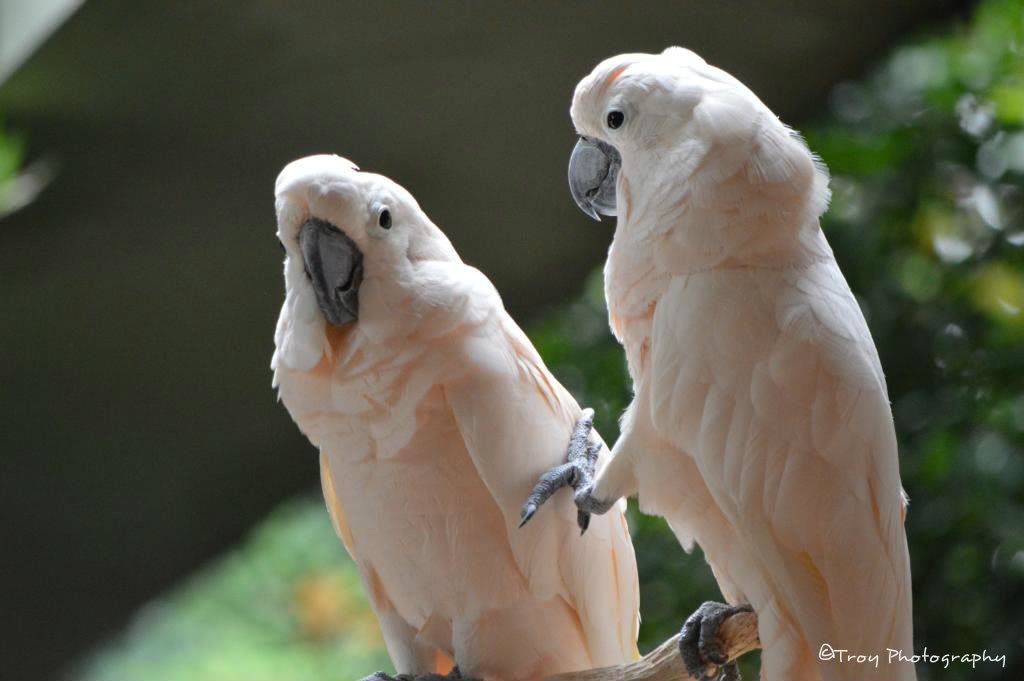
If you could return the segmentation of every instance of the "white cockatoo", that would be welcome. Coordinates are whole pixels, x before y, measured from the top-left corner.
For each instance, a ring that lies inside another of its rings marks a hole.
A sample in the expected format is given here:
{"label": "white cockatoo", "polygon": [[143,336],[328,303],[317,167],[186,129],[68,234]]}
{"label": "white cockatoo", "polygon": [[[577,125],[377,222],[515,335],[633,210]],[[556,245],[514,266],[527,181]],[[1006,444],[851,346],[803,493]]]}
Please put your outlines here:
{"label": "white cockatoo", "polygon": [[[601,512],[621,497],[638,493],[641,509],[665,517],[684,547],[699,543],[729,604],[750,606],[757,615],[762,652],[762,677],[770,680],[913,679],[910,567],[903,522],[906,509],[897,460],[897,443],[882,369],[869,330],[818,224],[829,198],[827,173],[798,135],[789,129],[742,83],[688,50],[673,47],[660,54],[626,54],[603,61],[576,88],[570,114],[581,138],[569,162],[570,187],[577,203],[586,213],[618,216],[605,270],[605,288],[611,328],[625,349],[635,396],[622,421],[622,433],[606,463],[571,462],[545,476],[523,510],[527,517],[559,486],[573,485],[581,512]],[[736,609],[705,604],[684,626],[683,656],[693,674],[723,661],[708,629]],[[858,660],[829,650],[880,656],[879,662]]]}
{"label": "white cockatoo", "polygon": [[[526,336],[507,314],[493,285],[480,271],[463,263],[445,235],[432,223],[407,191],[384,176],[359,171],[353,163],[339,156],[321,155],[297,160],[284,167],[276,182],[277,233],[286,253],[284,268],[286,296],[275,333],[274,385],[298,427],[319,450],[323,492],[338,535],[357,564],[398,674],[444,673],[454,664],[461,674],[479,678],[530,679],[559,672],[621,663],[635,659],[639,595],[635,558],[622,507],[592,525],[583,542],[568,540],[576,533],[577,510],[569,499],[536,527],[518,530],[520,502],[540,475],[572,450],[579,456],[599,446],[580,407],[549,372]],[[568,434],[582,416],[581,435]]]}

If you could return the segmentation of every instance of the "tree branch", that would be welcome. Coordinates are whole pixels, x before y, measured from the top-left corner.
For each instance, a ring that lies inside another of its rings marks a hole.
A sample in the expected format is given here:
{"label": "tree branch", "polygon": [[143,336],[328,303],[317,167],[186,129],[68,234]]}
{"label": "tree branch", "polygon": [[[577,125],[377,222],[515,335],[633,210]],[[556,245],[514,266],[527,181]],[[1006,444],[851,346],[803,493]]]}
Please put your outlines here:
{"label": "tree branch", "polygon": [[[639,660],[623,665],[566,673],[552,677],[547,681],[694,681],[685,668],[679,652],[679,635],[677,634]],[[761,646],[758,637],[756,613],[740,612],[726,619],[718,629],[718,640],[730,661]]]}
{"label": "tree branch", "polygon": [[[697,681],[687,673],[679,651],[679,635],[677,634],[663,643],[653,651],[637,661],[621,665],[559,674],[543,681]],[[731,661],[750,651],[760,648],[756,614],[749,612],[740,612],[725,619],[719,627],[717,634],[719,645]],[[380,672],[363,678],[359,681],[480,681],[463,676],[430,674],[415,676],[400,675],[394,678]],[[709,672],[713,677],[718,670],[709,668]]]}

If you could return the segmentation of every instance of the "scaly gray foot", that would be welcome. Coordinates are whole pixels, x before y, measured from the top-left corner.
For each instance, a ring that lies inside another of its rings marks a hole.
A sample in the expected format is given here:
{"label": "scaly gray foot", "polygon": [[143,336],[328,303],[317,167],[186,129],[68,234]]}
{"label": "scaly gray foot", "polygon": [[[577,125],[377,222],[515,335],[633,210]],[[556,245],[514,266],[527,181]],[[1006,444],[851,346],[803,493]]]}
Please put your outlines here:
{"label": "scaly gray foot", "polygon": [[737,681],[741,679],[736,661],[730,661],[719,644],[717,636],[718,628],[726,618],[741,612],[752,612],[750,605],[734,606],[710,601],[702,604],[686,621],[683,626],[679,643],[680,655],[689,674],[698,681],[714,681],[714,677],[708,675],[709,668],[714,667],[718,669],[717,678],[721,681]]}
{"label": "scaly gray foot", "polygon": [[393,677],[383,672],[377,671],[359,680],[360,681],[404,681],[401,675]]}
{"label": "scaly gray foot", "polygon": [[457,665],[446,675],[428,673],[420,675],[412,674],[399,674],[393,677],[383,672],[376,672],[361,679],[358,681],[476,681],[476,680],[463,677]]}
{"label": "scaly gray foot", "polygon": [[594,410],[589,408],[583,410],[580,418],[575,425],[571,435],[565,463],[556,466],[543,475],[534,487],[522,508],[520,527],[524,526],[553,494],[564,487],[572,487],[575,491],[575,500],[578,510],[577,520],[582,534],[589,526],[590,518],[593,513],[602,514],[614,505],[616,500],[602,501],[592,496],[593,484],[598,455],[601,449],[601,443],[589,443],[589,436],[593,426]]}

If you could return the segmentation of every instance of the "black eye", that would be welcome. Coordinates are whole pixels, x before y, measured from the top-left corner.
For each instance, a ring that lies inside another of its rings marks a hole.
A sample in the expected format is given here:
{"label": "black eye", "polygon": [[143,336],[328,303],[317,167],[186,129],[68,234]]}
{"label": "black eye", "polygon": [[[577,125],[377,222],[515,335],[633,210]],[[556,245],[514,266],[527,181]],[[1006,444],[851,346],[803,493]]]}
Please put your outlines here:
{"label": "black eye", "polygon": [[379,226],[384,229],[391,229],[392,221],[390,211],[386,209],[381,211],[379,218]]}
{"label": "black eye", "polygon": [[617,129],[624,123],[624,114],[620,111],[614,110],[607,113],[607,124],[610,129]]}

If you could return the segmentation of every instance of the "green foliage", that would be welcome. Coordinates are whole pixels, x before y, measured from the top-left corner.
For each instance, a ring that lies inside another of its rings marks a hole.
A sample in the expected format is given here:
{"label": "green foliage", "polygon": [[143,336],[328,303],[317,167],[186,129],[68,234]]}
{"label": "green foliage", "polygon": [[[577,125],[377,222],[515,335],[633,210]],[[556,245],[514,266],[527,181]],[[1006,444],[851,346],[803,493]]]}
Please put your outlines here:
{"label": "green foliage", "polygon": [[[1008,655],[1008,668],[921,665],[921,678],[1018,678],[1024,675],[1024,503],[1024,183],[1024,1],[1000,0],[981,5],[971,24],[950,36],[928,39],[900,49],[864,82],[839,84],[831,97],[832,116],[804,133],[832,171],[834,199],[823,224],[838,259],[867,316],[886,368],[900,442],[903,480],[912,500],[907,523],[914,579],[916,645],[938,653],[988,652]],[[235,555],[201,575],[175,595],[143,612],[127,636],[91,662],[82,678],[355,678],[386,665],[353,569],[333,535],[319,500],[287,509],[276,515]],[[598,428],[610,443],[617,435],[616,420],[631,395],[622,350],[608,332],[599,272],[593,275],[579,300],[532,328],[531,336],[556,375],[582,403],[596,408]],[[686,555],[660,519],[639,514],[633,505],[630,518],[640,566],[643,615],[640,646],[644,651],[678,630],[689,611],[720,594],[698,548]],[[335,615],[303,615],[300,584],[332,584]],[[308,628],[303,617],[331,624]],[[744,672],[753,679],[753,663]]]}
{"label": "green foliage", "polygon": [[14,202],[10,196],[14,181],[18,174],[22,164],[24,155],[24,138],[5,129],[0,122],[0,218],[4,215],[10,205]]}
{"label": "green foliage", "polygon": [[[907,523],[914,580],[916,644],[934,651],[996,651],[1010,656],[1007,670],[990,665],[974,671],[930,665],[921,670],[930,678],[1011,678],[1021,675],[1024,620],[1012,605],[1024,599],[1024,459],[1024,154],[1024,2],[1010,0],[982,4],[968,31],[899,50],[879,72],[862,84],[842,86],[833,99],[837,122],[815,128],[806,136],[833,170],[835,199],[823,225],[853,288],[860,296],[886,368],[900,442],[903,480],[912,500]],[[900,141],[889,163],[866,169],[858,157],[871,142],[851,141],[857,134]]]}
{"label": "green foliage", "polygon": [[127,631],[69,674],[76,679],[150,679],[189,681],[223,679],[246,679],[252,681],[356,679],[378,669],[392,669],[356,570],[332,528],[321,497],[296,500],[281,507],[265,520],[241,547],[193,577],[173,593],[143,608]]}

